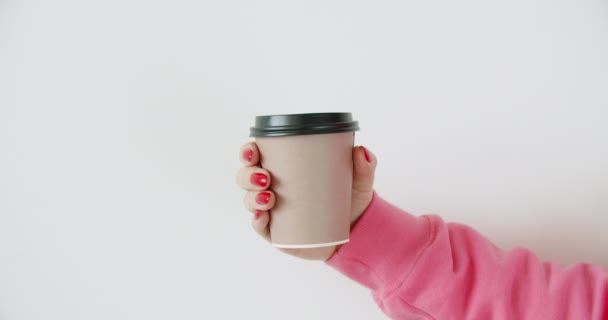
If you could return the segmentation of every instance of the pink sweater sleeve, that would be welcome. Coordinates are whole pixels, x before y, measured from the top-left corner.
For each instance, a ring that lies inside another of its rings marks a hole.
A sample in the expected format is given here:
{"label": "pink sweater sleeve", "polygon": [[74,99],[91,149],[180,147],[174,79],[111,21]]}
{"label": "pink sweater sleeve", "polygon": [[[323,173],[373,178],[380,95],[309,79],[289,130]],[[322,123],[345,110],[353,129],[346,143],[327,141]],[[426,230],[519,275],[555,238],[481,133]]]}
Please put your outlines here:
{"label": "pink sweater sleeve", "polygon": [[436,216],[414,217],[375,195],[369,207],[353,228],[350,242],[340,247],[327,263],[347,276],[372,290],[373,296],[380,308],[393,319],[462,319],[527,320],[531,319],[608,320],[608,272],[596,266],[581,264],[566,268],[554,263],[543,263],[530,251],[519,248],[503,252],[477,232],[463,225],[446,223]]}

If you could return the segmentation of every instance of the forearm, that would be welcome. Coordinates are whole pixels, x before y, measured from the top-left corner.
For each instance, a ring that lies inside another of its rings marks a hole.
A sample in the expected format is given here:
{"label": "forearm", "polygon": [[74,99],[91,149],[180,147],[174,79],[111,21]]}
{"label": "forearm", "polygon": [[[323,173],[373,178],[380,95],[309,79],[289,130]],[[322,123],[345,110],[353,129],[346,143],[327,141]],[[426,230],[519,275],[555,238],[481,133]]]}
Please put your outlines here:
{"label": "forearm", "polygon": [[608,319],[608,274],[599,267],[582,264],[566,269],[554,264],[540,262],[534,254],[524,249],[519,249],[503,252],[480,234],[468,227],[456,224],[446,224],[437,216],[415,217],[391,205],[376,195],[369,208],[352,230],[351,242],[343,246],[327,262],[341,272],[371,289],[378,304],[391,318],[400,319],[416,315],[430,319]]}

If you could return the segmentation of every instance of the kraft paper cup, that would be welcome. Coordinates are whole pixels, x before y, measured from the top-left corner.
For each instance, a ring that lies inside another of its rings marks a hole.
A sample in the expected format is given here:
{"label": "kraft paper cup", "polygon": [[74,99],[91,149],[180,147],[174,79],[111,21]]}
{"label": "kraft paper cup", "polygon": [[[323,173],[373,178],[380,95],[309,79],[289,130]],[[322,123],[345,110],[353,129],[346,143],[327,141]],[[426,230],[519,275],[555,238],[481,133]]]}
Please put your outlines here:
{"label": "kraft paper cup", "polygon": [[274,115],[256,117],[255,126],[251,128],[251,136],[255,137],[260,153],[261,166],[269,170],[272,176],[270,189],[276,194],[276,203],[271,211],[270,230],[272,243],[275,247],[288,248],[311,248],[338,245],[349,241],[353,165],[352,154],[354,142],[354,132],[360,129],[350,113],[315,113],[308,114]]}

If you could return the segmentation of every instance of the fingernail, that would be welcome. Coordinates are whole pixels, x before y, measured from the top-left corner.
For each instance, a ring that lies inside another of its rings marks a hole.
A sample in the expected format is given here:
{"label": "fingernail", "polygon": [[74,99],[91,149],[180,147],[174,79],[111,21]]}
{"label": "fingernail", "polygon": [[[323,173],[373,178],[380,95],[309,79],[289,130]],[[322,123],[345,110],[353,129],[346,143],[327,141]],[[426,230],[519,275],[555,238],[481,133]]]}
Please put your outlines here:
{"label": "fingernail", "polygon": [[243,152],[242,157],[248,162],[250,162],[252,160],[253,156],[253,150],[251,149],[245,149]]}
{"label": "fingernail", "polygon": [[271,197],[271,194],[268,192],[262,192],[258,194],[255,199],[257,203],[263,205],[268,203]]}
{"label": "fingernail", "polygon": [[265,174],[261,173],[253,173],[250,177],[250,181],[251,183],[260,187],[264,187],[266,186],[268,182],[268,178]]}
{"label": "fingernail", "polygon": [[372,162],[371,159],[370,155],[368,151],[365,147],[362,146],[361,148],[363,149],[364,155],[367,162],[370,163]]}
{"label": "fingernail", "polygon": [[263,212],[264,211],[258,210],[256,210],[254,216],[254,220],[258,220],[261,216]]}

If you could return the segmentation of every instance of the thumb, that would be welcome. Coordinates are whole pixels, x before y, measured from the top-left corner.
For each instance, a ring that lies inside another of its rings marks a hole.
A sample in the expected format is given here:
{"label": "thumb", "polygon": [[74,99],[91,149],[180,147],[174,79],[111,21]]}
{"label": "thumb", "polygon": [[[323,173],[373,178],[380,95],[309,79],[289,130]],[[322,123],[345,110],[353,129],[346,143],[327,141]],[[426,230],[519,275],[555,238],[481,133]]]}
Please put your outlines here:
{"label": "thumb", "polygon": [[360,146],[353,149],[353,163],[354,167],[353,172],[353,191],[360,193],[369,193],[373,191],[374,176],[377,163],[377,160],[373,153],[364,147]]}

